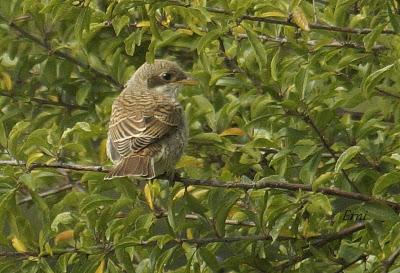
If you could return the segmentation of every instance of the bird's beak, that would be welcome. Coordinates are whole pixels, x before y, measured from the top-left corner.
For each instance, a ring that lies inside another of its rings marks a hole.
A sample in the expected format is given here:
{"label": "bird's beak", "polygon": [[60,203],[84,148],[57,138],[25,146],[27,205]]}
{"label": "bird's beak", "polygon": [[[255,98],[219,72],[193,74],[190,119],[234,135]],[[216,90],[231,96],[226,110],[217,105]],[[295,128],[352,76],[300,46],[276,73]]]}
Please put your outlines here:
{"label": "bird's beak", "polygon": [[188,78],[178,81],[178,83],[185,85],[189,85],[191,86],[196,85],[198,84],[198,80],[188,77]]}

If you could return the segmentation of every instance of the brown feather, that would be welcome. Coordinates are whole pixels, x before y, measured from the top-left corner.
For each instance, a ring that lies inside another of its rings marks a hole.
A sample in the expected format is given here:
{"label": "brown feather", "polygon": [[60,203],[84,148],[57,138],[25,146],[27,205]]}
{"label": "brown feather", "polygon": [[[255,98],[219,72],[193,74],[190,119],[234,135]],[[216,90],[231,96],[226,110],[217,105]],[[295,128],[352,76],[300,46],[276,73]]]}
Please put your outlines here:
{"label": "brown feather", "polygon": [[[114,177],[131,175],[152,178],[164,169],[175,164],[183,150],[184,143],[186,139],[184,117],[183,109],[174,96],[168,91],[162,91],[152,90],[148,85],[146,77],[154,77],[166,70],[171,71],[175,69],[181,78],[186,76],[175,63],[164,61],[157,61],[152,65],[143,65],[134,75],[124,90],[113,103],[111,116],[109,125],[107,153],[116,165],[105,178],[110,179]],[[179,142],[176,149],[168,143],[173,140]],[[155,170],[155,163],[162,167]],[[171,154],[171,158],[169,158],[165,151]],[[173,138],[171,136],[177,133]]]}
{"label": "brown feather", "polygon": [[154,178],[155,176],[154,164],[151,157],[138,155],[134,155],[123,158],[113,169],[112,167],[111,171],[105,176],[105,179],[111,179],[114,177],[123,177],[128,175],[142,177],[149,179]]}

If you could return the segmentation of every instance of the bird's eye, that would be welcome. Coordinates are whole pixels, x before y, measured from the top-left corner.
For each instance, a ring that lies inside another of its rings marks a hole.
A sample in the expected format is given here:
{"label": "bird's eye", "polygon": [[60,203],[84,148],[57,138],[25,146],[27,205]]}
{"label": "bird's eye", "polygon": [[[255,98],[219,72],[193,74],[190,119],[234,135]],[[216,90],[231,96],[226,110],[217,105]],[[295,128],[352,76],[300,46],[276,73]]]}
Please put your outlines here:
{"label": "bird's eye", "polygon": [[170,81],[172,78],[172,74],[170,73],[162,73],[161,76],[162,79],[166,81]]}

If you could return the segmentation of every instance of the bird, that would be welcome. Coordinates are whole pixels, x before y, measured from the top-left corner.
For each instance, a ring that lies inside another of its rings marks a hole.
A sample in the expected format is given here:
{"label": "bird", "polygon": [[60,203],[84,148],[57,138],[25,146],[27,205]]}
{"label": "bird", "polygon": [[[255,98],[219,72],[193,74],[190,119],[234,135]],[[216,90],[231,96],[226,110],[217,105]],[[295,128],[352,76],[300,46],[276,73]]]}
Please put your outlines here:
{"label": "bird", "polygon": [[188,138],[188,132],[183,108],[177,98],[178,92],[183,85],[196,85],[197,81],[186,74],[176,62],[156,58],[153,63],[145,63],[139,67],[129,80],[120,94],[113,102],[107,137],[107,156],[113,162],[113,166],[104,179],[111,179],[117,177],[131,176],[152,179],[163,174],[171,174],[182,154]]}

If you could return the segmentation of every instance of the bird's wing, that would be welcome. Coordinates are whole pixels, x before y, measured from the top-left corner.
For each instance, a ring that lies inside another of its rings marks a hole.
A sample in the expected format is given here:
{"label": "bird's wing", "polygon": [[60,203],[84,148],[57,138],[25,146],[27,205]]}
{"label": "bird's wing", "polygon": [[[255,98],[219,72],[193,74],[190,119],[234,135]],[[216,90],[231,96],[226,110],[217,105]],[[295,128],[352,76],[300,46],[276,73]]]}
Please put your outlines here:
{"label": "bird's wing", "polygon": [[125,157],[133,153],[137,153],[152,144],[153,144],[166,135],[174,131],[182,121],[183,117],[183,111],[181,107],[178,103],[172,103],[168,100],[162,98],[162,97],[149,94],[142,94],[134,97],[130,96],[124,96],[114,102],[109,128],[109,138],[112,146],[120,156]]}

